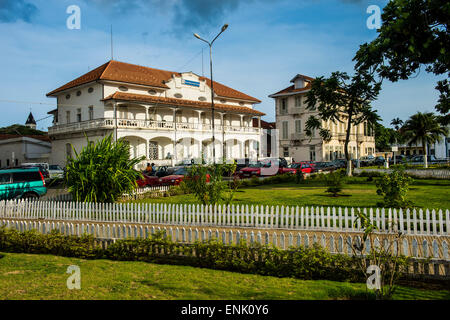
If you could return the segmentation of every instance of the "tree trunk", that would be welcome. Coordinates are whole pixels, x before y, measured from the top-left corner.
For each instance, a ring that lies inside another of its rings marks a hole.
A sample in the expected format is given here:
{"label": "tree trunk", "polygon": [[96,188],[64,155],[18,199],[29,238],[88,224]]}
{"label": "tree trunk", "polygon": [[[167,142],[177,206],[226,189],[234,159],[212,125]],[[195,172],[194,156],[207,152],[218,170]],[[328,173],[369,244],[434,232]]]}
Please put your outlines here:
{"label": "tree trunk", "polygon": [[349,138],[350,140],[351,125],[353,109],[353,102],[351,102],[348,114],[348,118],[347,127],[346,137],[344,145],[345,156],[347,163],[346,175],[348,176],[352,176],[352,164],[348,150]]}
{"label": "tree trunk", "polygon": [[423,138],[422,142],[424,153],[424,168],[428,168],[427,150],[427,146],[425,141],[424,140]]}

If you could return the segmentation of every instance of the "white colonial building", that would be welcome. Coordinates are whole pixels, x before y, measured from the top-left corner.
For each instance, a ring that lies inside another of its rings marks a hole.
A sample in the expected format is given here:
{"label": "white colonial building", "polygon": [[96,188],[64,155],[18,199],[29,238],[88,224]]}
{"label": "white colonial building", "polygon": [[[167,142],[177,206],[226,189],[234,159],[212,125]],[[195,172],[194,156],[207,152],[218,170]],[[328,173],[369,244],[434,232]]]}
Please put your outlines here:
{"label": "white colonial building", "polygon": [[[68,156],[72,154],[71,144],[77,151],[87,144],[85,134],[91,142],[100,139],[107,135],[112,134],[129,142],[132,157],[143,156],[147,159],[141,163],[170,164],[184,160],[212,159],[212,129],[211,84],[210,80],[190,72],[181,73],[150,68],[111,60],[105,64],[50,92],[47,96],[57,98],[57,109],[50,111],[54,116],[53,126],[49,127],[49,135],[52,140],[52,163],[64,165]],[[254,104],[260,103],[260,100],[214,81],[215,129],[215,150],[217,162],[223,158],[232,159],[257,156],[260,139],[260,117],[265,114],[254,109]]]}
{"label": "white colonial building", "polygon": [[[330,121],[326,122],[322,120],[322,127],[329,129],[332,135],[332,139],[326,143],[321,137],[318,131],[314,132],[311,138],[305,134],[306,122],[311,115],[317,115],[317,111],[306,109],[306,95],[310,89],[311,83],[314,79],[310,77],[298,74],[290,81],[294,84],[269,96],[275,99],[276,117],[276,127],[278,130],[279,152],[282,157],[290,158],[296,161],[327,161],[345,157],[344,146],[346,135],[347,118],[343,114],[339,122],[334,123]],[[372,155],[375,153],[375,147],[374,130],[365,122],[357,126],[352,127],[350,136],[349,147],[349,152],[354,160],[363,156]]]}

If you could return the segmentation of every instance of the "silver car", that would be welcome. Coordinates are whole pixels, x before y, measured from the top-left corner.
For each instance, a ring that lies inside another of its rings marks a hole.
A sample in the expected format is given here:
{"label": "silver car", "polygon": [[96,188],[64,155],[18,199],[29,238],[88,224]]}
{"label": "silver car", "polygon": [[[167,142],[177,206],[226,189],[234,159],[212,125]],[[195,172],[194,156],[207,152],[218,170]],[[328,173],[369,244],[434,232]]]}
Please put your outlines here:
{"label": "silver car", "polygon": [[64,177],[64,170],[58,165],[49,165],[49,169],[48,170],[50,175],[50,179],[63,179]]}

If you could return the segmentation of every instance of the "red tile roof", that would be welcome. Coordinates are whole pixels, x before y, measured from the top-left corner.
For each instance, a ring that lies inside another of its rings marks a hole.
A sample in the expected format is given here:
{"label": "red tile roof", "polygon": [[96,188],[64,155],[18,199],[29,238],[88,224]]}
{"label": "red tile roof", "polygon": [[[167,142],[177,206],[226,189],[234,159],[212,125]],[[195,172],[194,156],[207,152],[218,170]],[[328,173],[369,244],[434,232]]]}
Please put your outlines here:
{"label": "red tile roof", "polygon": [[[120,92],[115,92],[115,93],[101,100],[105,101],[113,99],[115,100],[128,101],[143,102],[158,103],[158,104],[192,108],[211,109],[211,103],[173,98],[159,97],[128,93]],[[227,105],[214,103],[215,109],[226,111],[255,115],[261,116],[266,114],[259,111],[246,107]]]}
{"label": "red tile roof", "polygon": [[[68,89],[94,81],[99,80],[106,80],[137,84],[167,89],[169,87],[164,83],[171,79],[173,75],[180,77],[182,73],[151,68],[112,60],[91,71],[83,75],[48,93],[47,96],[51,96],[64,90]],[[216,95],[223,97],[233,98],[237,99],[248,100],[259,104],[261,101],[255,98],[233,89],[215,81],[214,82],[214,91]],[[200,80],[204,81],[206,80],[208,86],[210,86],[211,80],[205,77],[200,77]]]}
{"label": "red tile roof", "polygon": [[303,88],[301,88],[295,89],[295,85],[290,86],[278,92],[271,95],[271,96],[281,94],[286,94],[302,92],[310,89],[311,87],[310,83],[309,83]]}
{"label": "red tile roof", "polygon": [[[261,128],[266,129],[275,129],[276,127],[276,123],[274,122],[267,122],[261,119],[260,121],[261,127]],[[253,127],[258,127],[258,119],[253,119]]]}
{"label": "red tile roof", "polygon": [[307,84],[304,88],[299,88],[295,89],[295,85],[292,85],[282,90],[268,96],[271,97],[277,95],[289,94],[293,94],[309,90],[311,87],[311,82],[315,80],[314,78],[305,75],[299,74],[298,74],[290,81],[294,83],[296,79],[300,77],[306,80]]}

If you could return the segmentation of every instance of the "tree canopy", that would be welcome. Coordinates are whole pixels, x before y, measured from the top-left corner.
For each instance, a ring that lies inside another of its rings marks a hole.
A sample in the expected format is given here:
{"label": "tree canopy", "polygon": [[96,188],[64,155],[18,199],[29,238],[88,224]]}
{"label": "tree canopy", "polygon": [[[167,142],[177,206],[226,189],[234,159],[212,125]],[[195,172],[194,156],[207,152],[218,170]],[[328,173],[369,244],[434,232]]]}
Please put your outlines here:
{"label": "tree canopy", "polygon": [[[428,154],[426,148],[427,144],[431,144],[437,141],[440,141],[442,136],[448,134],[448,129],[440,124],[436,115],[432,113],[424,113],[418,112],[411,116],[405,123],[401,130],[403,134],[408,141],[409,145],[421,143],[424,151],[424,155]],[[427,167],[427,157],[425,157],[425,167]]]}
{"label": "tree canopy", "polygon": [[6,127],[0,128],[0,134],[4,134],[25,135],[45,135],[48,133],[43,131],[42,131],[31,128],[23,125],[17,124],[13,124],[13,125]]}
{"label": "tree canopy", "polygon": [[[401,79],[405,80],[415,76],[425,66],[425,71],[438,75],[444,75],[449,76],[450,56],[450,36],[448,31],[450,12],[450,2],[446,0],[390,0],[382,12],[382,25],[378,32],[377,38],[371,42],[361,45],[354,58],[356,62],[355,68],[360,71],[364,70],[373,73],[377,73],[380,77],[394,82]],[[439,120],[445,124],[449,124],[449,84],[448,79],[438,81],[436,88],[440,93],[438,102],[435,109],[442,114]]]}

